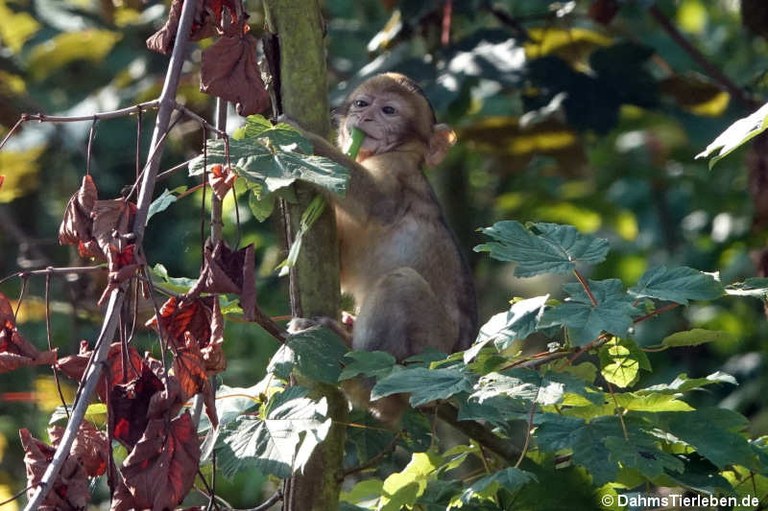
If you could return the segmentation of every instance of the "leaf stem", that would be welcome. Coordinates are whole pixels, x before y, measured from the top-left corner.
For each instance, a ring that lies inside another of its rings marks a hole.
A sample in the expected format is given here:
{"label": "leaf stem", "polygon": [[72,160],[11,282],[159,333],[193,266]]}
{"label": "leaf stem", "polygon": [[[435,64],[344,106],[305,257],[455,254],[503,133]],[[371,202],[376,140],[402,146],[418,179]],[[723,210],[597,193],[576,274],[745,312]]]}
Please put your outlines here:
{"label": "leaf stem", "polygon": [[581,274],[578,270],[574,269],[573,272],[575,276],[584,289],[591,303],[595,307],[599,306],[596,298],[592,292],[587,279]]}

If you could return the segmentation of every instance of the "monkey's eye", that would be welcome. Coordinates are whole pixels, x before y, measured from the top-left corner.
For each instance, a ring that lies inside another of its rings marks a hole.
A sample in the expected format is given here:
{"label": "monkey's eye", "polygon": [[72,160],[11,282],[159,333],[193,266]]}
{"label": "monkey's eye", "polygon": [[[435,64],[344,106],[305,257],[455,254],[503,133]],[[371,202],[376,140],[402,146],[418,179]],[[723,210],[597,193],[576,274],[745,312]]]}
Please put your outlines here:
{"label": "monkey's eye", "polygon": [[368,106],[370,104],[369,103],[363,100],[358,100],[360,99],[353,101],[353,105],[357,108],[364,108]]}
{"label": "monkey's eye", "polygon": [[383,107],[382,108],[382,112],[387,115],[392,115],[396,113],[396,109],[393,107],[388,105]]}

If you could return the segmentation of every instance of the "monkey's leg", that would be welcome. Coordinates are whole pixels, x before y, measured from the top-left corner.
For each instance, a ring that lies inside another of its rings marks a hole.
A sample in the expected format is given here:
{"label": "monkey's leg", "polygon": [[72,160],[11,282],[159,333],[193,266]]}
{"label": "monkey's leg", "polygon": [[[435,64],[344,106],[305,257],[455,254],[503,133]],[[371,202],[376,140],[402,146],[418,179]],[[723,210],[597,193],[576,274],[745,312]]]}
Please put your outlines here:
{"label": "monkey's leg", "polygon": [[410,267],[401,267],[381,277],[376,283],[360,305],[360,310],[354,325],[352,345],[354,349],[372,351],[378,350],[390,352],[399,362],[430,347],[450,354],[457,335],[457,327],[449,317],[444,307],[427,282],[420,274]]}
{"label": "monkey's leg", "polygon": [[[411,268],[403,267],[393,271],[379,279],[363,303],[354,326],[352,344],[355,350],[387,351],[400,361],[431,347],[449,354],[457,336],[457,327],[453,325],[444,308],[424,278]],[[407,396],[403,394],[388,396],[370,403],[370,391],[373,383],[369,380],[352,382],[344,388],[348,396],[355,406],[367,407],[382,422],[394,429],[407,407]]]}

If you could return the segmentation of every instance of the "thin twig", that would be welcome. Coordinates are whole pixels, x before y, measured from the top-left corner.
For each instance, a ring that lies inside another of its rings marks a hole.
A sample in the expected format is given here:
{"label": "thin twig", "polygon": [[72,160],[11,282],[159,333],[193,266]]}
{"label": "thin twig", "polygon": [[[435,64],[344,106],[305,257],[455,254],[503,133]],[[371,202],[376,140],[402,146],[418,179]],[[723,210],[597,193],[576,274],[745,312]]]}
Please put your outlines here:
{"label": "thin twig", "polygon": [[694,46],[690,42],[660,9],[657,5],[652,5],[649,9],[650,14],[661,27],[703,70],[706,74],[716,81],[733,97],[739,101],[750,110],[756,108],[758,105],[755,100],[746,93],[745,90],[737,85]]}
{"label": "thin twig", "polygon": [[591,289],[587,280],[578,270],[574,269],[573,272],[579,282],[582,286],[586,293],[591,303],[596,308],[599,304],[591,290]]}
{"label": "thin twig", "polygon": [[[110,294],[103,325],[91,358],[91,363],[83,384],[80,388],[74,409],[51,462],[44,473],[34,494],[25,507],[25,511],[32,511],[38,509],[51,489],[62,466],[69,455],[72,444],[83,421],[91,395],[96,387],[113,338],[117,329],[120,312],[125,295],[125,286],[116,286]],[[196,6],[196,2],[184,2],[179,27],[159,103],[159,109],[154,129],[151,146],[151,153],[154,157],[150,158],[145,167],[140,189],[133,229],[137,246],[141,247],[145,226],[152,197],[161,154],[174,105],[188,37]]]}

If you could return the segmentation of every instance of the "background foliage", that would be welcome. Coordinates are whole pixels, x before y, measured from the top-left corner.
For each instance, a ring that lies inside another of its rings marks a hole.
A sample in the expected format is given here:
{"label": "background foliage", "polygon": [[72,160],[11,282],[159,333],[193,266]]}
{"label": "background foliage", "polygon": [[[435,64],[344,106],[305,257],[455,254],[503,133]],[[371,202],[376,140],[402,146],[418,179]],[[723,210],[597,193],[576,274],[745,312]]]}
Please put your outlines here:
{"label": "background foliage", "polygon": [[[510,298],[544,296],[564,300],[563,276],[550,272],[521,277],[520,268],[470,250],[490,239],[475,230],[502,220],[571,224],[581,233],[607,239],[611,248],[603,262],[581,268],[591,280],[614,278],[626,289],[660,265],[718,272],[724,285],[762,274],[766,230],[760,144],[738,151],[710,170],[704,161],[693,159],[727,126],[765,102],[768,21],[760,2],[718,0],[541,2],[537,0],[383,1],[328,0],[324,5],[328,26],[329,92],[335,101],[367,74],[388,70],[402,71],[421,82],[440,119],[456,127],[460,142],[445,165],[429,174],[476,274],[483,320],[509,308]],[[145,50],[144,40],[162,24],[167,7],[161,2],[68,0],[0,0],[0,133],[5,134],[23,112],[88,115],[157,97],[168,59]],[[0,276],[27,269],[78,263],[69,249],[56,246],[56,229],[67,200],[89,167],[104,196],[117,196],[136,171],[136,143],[147,145],[151,123],[125,119],[69,125],[27,124],[0,153],[0,172],[6,176],[0,195]],[[682,373],[695,381],[721,371],[732,375],[739,385],[719,384],[685,396],[685,401],[698,408],[713,405],[745,415],[747,424],[712,407],[696,418],[730,432],[744,427],[754,439],[767,433],[765,314],[762,301],[728,296],[692,302],[637,325],[627,350],[653,347],[672,333],[696,328],[724,332],[722,337],[697,346],[648,354],[649,364],[630,378],[638,390],[671,382]],[[22,425],[41,435],[59,398],[49,372],[28,369],[0,379],[0,488],[9,495],[24,486],[17,432]],[[196,276],[201,262],[200,193],[194,193],[152,218],[147,233],[149,265],[162,263],[170,276]],[[260,209],[247,207],[249,197],[243,188],[240,201],[225,201],[225,237],[257,246],[259,302],[273,316],[287,315],[286,285],[273,270],[282,258],[277,226],[257,221]],[[75,353],[81,339],[93,339],[100,316],[95,304],[104,284],[83,277],[53,280],[52,335],[61,355]],[[254,325],[229,321],[224,346],[230,364],[223,381],[231,387],[254,385],[278,345]],[[12,278],[1,282],[4,294],[24,297],[18,319],[28,338],[42,347],[45,337],[43,280]],[[540,442],[572,449],[564,430],[588,443],[596,437],[638,435],[637,445],[647,445],[639,424],[628,424],[624,432],[574,427],[573,417],[541,425]],[[198,155],[204,138],[195,122],[175,126],[164,164],[166,169]],[[192,52],[178,100],[205,117],[212,111],[211,99],[198,91],[199,48]],[[216,490],[233,505],[256,505],[266,487],[236,477]],[[572,452],[575,465],[557,475],[561,486],[580,487],[584,476],[576,465],[599,466],[593,452]],[[529,473],[512,467],[478,490],[524,487]],[[640,470],[646,479],[679,467],[667,450]],[[408,467],[427,479],[445,460],[413,457]],[[246,1],[253,33],[259,36],[264,26],[261,2]],[[761,469],[742,458],[717,460],[700,452],[721,468],[737,463],[732,472]],[[657,426],[673,433],[688,429],[657,408]],[[524,355],[546,350],[548,339],[532,338],[522,347]],[[161,185],[170,190],[194,184],[178,173]],[[621,344],[601,353],[603,370],[621,352]],[[153,334],[138,332],[138,344],[152,351]],[[644,456],[606,446],[632,464]],[[522,501],[540,504],[546,495],[529,490]],[[592,473],[596,487],[618,475]],[[538,473],[539,488],[546,488],[552,473]],[[574,496],[592,504],[594,496],[583,489]],[[429,486],[429,494],[438,505],[440,486]],[[404,468],[396,459],[381,472]],[[676,36],[688,41],[698,54],[692,55]],[[486,381],[496,391],[510,382]]]}

